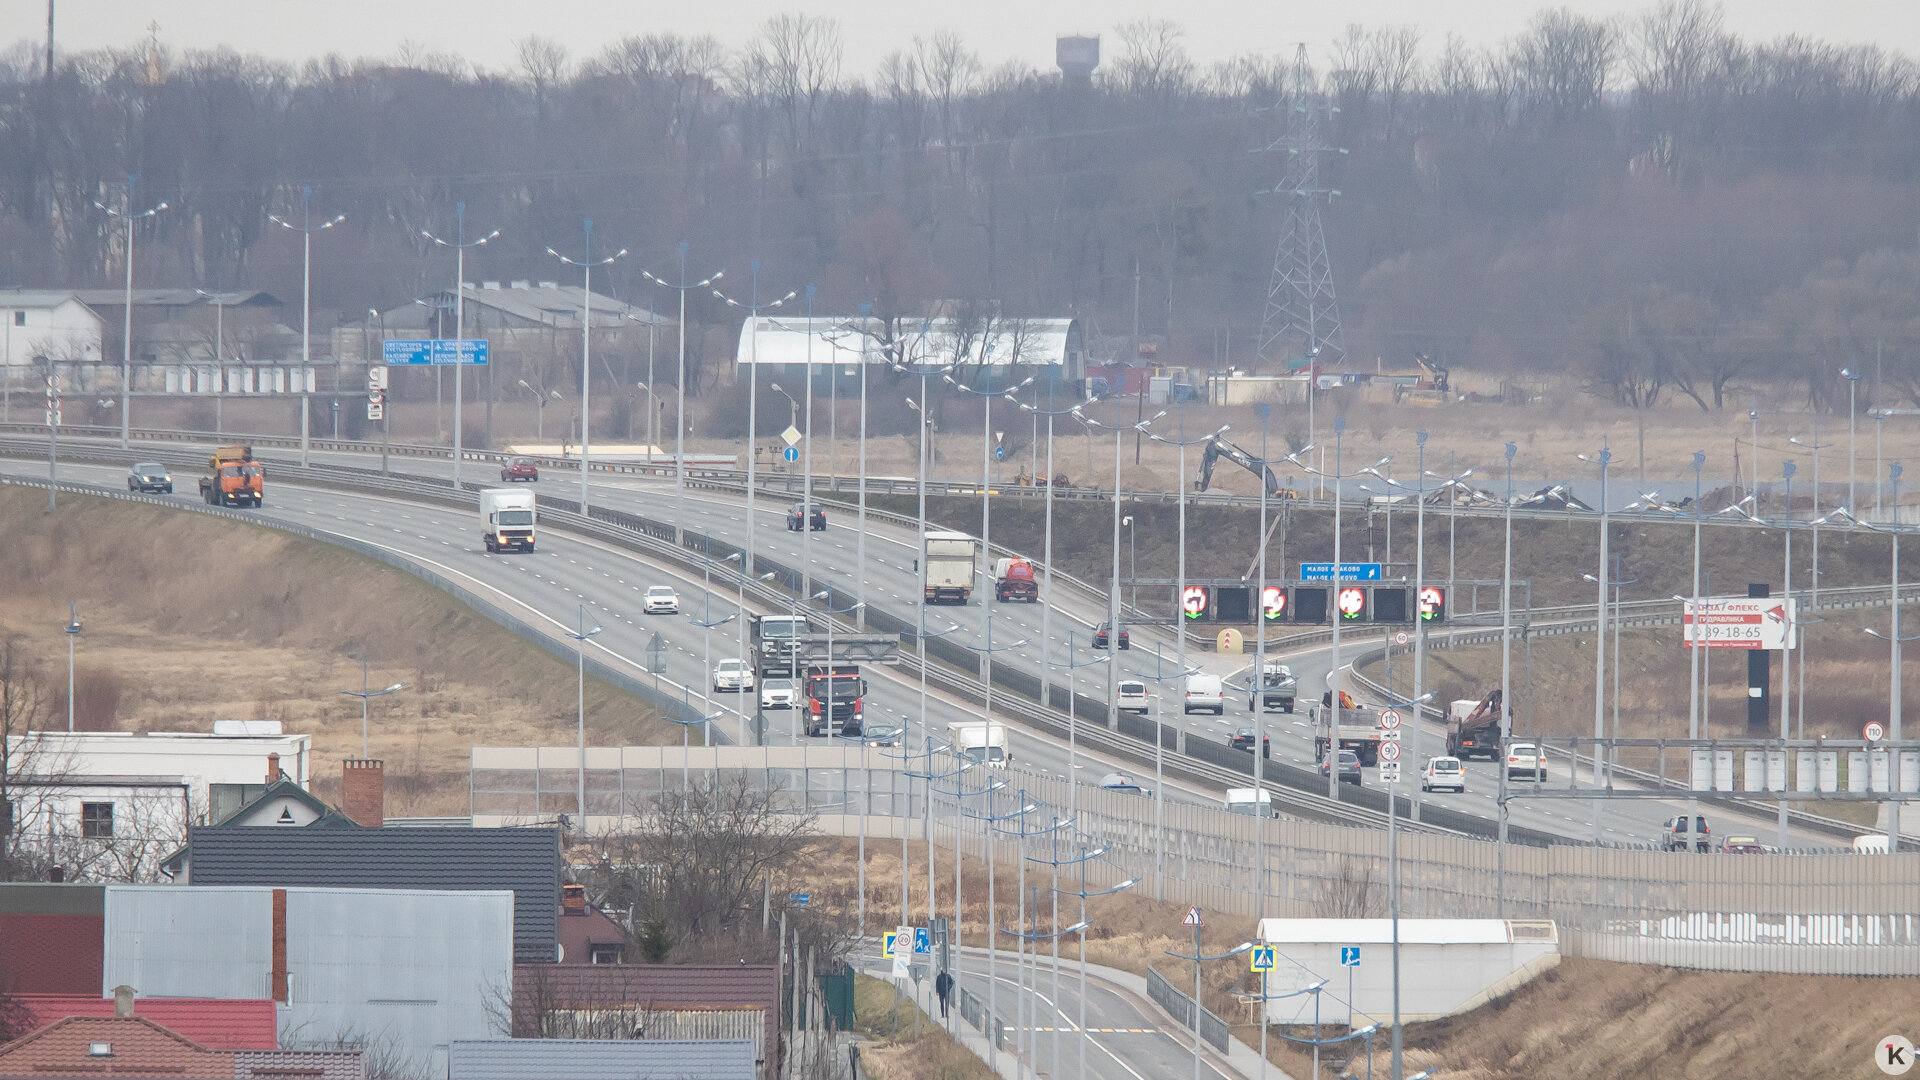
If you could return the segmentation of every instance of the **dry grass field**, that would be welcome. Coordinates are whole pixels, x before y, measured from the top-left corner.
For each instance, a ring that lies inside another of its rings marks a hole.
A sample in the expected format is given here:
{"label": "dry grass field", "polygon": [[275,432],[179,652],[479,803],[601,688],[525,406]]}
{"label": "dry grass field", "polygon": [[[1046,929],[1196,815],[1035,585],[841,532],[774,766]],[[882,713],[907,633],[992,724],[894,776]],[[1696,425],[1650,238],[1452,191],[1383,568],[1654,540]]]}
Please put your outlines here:
{"label": "dry grass field", "polygon": [[[313,736],[315,792],[337,798],[341,759],[360,754],[360,703],[339,691],[361,687],[361,667],[348,654],[372,656],[367,678],[374,688],[405,681],[405,690],[371,702],[371,755],[386,761],[390,815],[465,814],[469,746],[571,742],[575,721],[575,670],[403,572],[321,543],[200,515],[102,499],[63,496],[57,514],[46,515],[44,494],[0,487],[0,520],[7,521],[11,551],[0,563],[0,628],[32,662],[49,689],[51,718],[64,724],[67,602],[76,600],[84,631],[76,644],[76,724],[84,729],[209,731],[219,719],[268,719]],[[668,741],[668,725],[623,692],[589,682],[588,738],[626,745]]]}

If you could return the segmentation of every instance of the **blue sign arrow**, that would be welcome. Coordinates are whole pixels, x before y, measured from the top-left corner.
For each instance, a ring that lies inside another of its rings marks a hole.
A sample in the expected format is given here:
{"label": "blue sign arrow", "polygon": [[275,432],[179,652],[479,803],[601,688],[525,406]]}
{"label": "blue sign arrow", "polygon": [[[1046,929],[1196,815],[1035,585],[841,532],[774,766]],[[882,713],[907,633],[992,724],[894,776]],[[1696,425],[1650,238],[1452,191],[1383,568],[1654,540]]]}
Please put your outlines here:
{"label": "blue sign arrow", "polygon": [[[1342,562],[1340,566],[1340,580],[1345,581],[1354,581],[1359,582],[1378,581],[1382,579],[1382,563],[1374,563]],[[1334,576],[1334,564],[1330,562],[1302,562],[1301,567],[1301,580],[1332,580]]]}
{"label": "blue sign arrow", "polygon": [[797,447],[790,447],[783,448],[782,455],[783,459],[790,463],[798,461],[801,455]]}
{"label": "blue sign arrow", "polygon": [[1003,461],[1006,455],[1006,451],[1004,446],[997,445],[994,449],[994,457],[996,461]]}
{"label": "blue sign arrow", "polygon": [[484,339],[415,339],[411,340],[387,340],[382,343],[382,361],[389,366],[439,366],[460,365],[483,366],[488,363],[488,341]]}

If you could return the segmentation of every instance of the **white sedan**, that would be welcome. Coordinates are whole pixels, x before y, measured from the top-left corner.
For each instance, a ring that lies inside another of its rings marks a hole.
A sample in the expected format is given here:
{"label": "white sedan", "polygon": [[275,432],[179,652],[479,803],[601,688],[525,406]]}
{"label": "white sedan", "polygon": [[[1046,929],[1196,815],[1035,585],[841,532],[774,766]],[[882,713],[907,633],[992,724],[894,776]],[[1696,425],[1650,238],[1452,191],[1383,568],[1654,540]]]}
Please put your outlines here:
{"label": "white sedan", "polygon": [[645,595],[644,614],[677,614],[679,602],[677,592],[669,586],[649,586]]}
{"label": "white sedan", "polygon": [[714,690],[742,693],[752,691],[754,687],[753,669],[750,665],[738,659],[722,659],[716,666],[714,677]]}
{"label": "white sedan", "polygon": [[760,704],[762,709],[790,709],[796,707],[798,691],[797,680],[789,677],[773,677],[765,680],[762,684],[760,692]]}

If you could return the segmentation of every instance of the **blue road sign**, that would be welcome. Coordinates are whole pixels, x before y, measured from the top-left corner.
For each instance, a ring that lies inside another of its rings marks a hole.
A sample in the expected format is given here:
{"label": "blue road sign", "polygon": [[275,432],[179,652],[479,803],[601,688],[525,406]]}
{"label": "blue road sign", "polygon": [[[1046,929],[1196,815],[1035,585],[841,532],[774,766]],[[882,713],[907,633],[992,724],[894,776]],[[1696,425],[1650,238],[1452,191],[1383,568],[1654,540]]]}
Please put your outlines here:
{"label": "blue road sign", "polygon": [[792,904],[797,907],[805,907],[810,901],[810,893],[790,893],[789,899]]}
{"label": "blue road sign", "polygon": [[415,366],[486,365],[488,361],[488,343],[486,339],[419,339],[415,340],[387,340],[383,342],[382,359],[389,366]]}
{"label": "blue road sign", "polygon": [[[1382,579],[1382,563],[1370,563],[1343,562],[1340,566],[1340,577],[1342,581],[1378,581]],[[1334,564],[1330,562],[1302,562],[1301,567],[1301,580],[1332,580],[1334,576]]]}
{"label": "blue road sign", "polygon": [[932,950],[931,938],[928,927],[915,927],[913,951],[916,954],[930,954]]}
{"label": "blue road sign", "polygon": [[1341,966],[1356,967],[1360,965],[1361,948],[1357,946],[1341,947]]}
{"label": "blue road sign", "polygon": [[1006,448],[1002,445],[996,445],[994,449],[994,457],[996,461],[1004,461],[1006,454]]}
{"label": "blue road sign", "polygon": [[883,931],[882,952],[883,958],[892,959],[896,954],[897,931]]}
{"label": "blue road sign", "polygon": [[1270,972],[1276,968],[1275,955],[1275,949],[1270,946],[1261,946],[1253,949],[1250,956],[1250,971],[1255,972]]}
{"label": "blue road sign", "polygon": [[798,447],[790,447],[783,448],[782,455],[783,459],[790,463],[798,461],[801,455]]}

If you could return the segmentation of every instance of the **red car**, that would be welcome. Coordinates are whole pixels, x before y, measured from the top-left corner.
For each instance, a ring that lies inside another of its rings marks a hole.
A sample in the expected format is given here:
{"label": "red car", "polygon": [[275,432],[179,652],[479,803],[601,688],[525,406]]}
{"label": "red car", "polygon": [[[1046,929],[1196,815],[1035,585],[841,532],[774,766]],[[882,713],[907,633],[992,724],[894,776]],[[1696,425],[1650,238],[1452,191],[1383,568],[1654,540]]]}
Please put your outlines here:
{"label": "red car", "polygon": [[524,481],[531,482],[538,482],[538,466],[532,458],[518,457],[509,460],[501,469],[501,481],[506,482]]}

